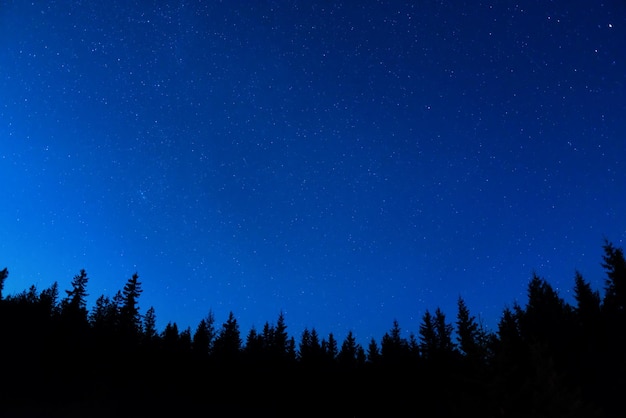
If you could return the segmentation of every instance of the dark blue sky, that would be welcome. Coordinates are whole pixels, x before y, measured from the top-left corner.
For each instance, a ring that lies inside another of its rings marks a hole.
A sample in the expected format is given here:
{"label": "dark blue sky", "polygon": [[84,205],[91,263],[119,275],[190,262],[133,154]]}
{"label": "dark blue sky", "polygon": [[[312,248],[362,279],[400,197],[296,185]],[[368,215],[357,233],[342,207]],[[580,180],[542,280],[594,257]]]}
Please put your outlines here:
{"label": "dark blue sky", "polygon": [[298,338],[305,327],[315,327],[323,337],[332,331],[340,340],[352,329],[360,342],[381,338],[396,318],[405,331],[417,333],[423,312],[441,307],[452,323],[459,295],[493,330],[504,307],[526,299],[526,286],[534,270],[549,281],[570,302],[575,268],[600,291],[605,277],[600,264],[604,237],[623,248],[626,238],[626,5],[621,1],[438,2],[178,1],[113,1],[4,1],[0,7],[0,264],[10,270],[4,293],[19,292],[34,283],[41,290],[57,280],[63,291],[82,267],[88,271],[90,304],[101,294],[112,296],[136,270],[145,288],[140,300],[142,312],[154,305],[160,330],[169,321],[194,328],[211,309],[220,325],[232,309],[245,333],[284,312],[290,334]]}

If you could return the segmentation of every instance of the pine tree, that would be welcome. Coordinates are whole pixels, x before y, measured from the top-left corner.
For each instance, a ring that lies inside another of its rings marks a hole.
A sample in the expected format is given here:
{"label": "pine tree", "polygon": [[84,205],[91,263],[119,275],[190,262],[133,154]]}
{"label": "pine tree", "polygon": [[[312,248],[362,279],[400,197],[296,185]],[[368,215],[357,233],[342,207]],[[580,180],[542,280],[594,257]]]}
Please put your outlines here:
{"label": "pine tree", "polygon": [[356,358],[358,345],[351,330],[349,331],[344,341],[343,342],[337,358],[340,365],[344,367],[351,368],[356,367]]}
{"label": "pine tree", "polygon": [[122,291],[122,302],[120,310],[120,317],[122,329],[122,332],[130,336],[138,335],[141,330],[141,316],[139,312],[138,299],[142,292],[141,285],[138,274],[135,272],[125,285]]}
{"label": "pine tree", "polygon": [[338,347],[337,342],[332,332],[330,332],[327,341],[322,341],[322,349],[328,362],[334,362],[338,353]]}
{"label": "pine tree", "polygon": [[287,328],[282,310],[279,315],[277,320],[276,325],[273,330],[273,350],[277,359],[285,360],[287,357],[287,349],[288,337]]}
{"label": "pine tree", "polygon": [[184,355],[186,355],[191,352],[192,348],[192,342],[191,329],[192,328],[188,327],[181,332],[180,331],[179,340],[179,351]]}
{"label": "pine tree", "polygon": [[178,354],[180,343],[179,345],[180,337],[179,331],[176,322],[168,322],[163,331],[161,335],[161,339],[164,350],[169,353],[173,353]]}
{"label": "pine tree", "polygon": [[249,331],[247,335],[245,344],[244,351],[248,359],[254,362],[258,361],[261,356],[263,352],[263,340],[261,335],[257,332],[255,327],[253,326]]}
{"label": "pine tree", "polygon": [[143,328],[144,340],[147,344],[151,344],[154,342],[158,335],[156,328],[156,316],[154,307],[151,306],[146,312],[143,319]]}
{"label": "pine tree", "polygon": [[420,349],[422,357],[426,359],[431,359],[436,356],[437,346],[437,337],[435,327],[434,320],[429,310],[426,310],[422,318],[422,321],[419,328],[420,344]]}
{"label": "pine tree", "polygon": [[210,354],[215,337],[214,318],[213,312],[209,311],[208,315],[200,321],[193,336],[192,345],[193,351],[200,355],[205,356]]}
{"label": "pine tree", "polygon": [[568,350],[568,340],[571,335],[572,318],[571,309],[558,295],[555,289],[546,281],[534,274],[528,286],[528,301],[525,309],[520,315],[520,328],[522,335],[527,341],[544,345],[552,355],[557,351]]}
{"label": "pine tree", "polygon": [[39,308],[43,316],[48,319],[55,317],[58,313],[59,309],[58,300],[58,282],[54,281],[50,287],[43,290],[40,294],[38,298],[38,302]]}
{"label": "pine tree", "polygon": [[288,360],[293,361],[295,361],[297,355],[296,350],[296,346],[295,337],[291,336],[288,341],[287,346],[287,356]]}
{"label": "pine tree", "polygon": [[598,291],[593,291],[589,283],[585,281],[580,272],[576,271],[575,278],[574,297],[577,303],[576,310],[576,314],[583,327],[588,328],[598,325],[601,309],[601,299]]}
{"label": "pine tree", "polygon": [[413,361],[417,361],[419,359],[420,355],[420,350],[419,343],[414,333],[411,333],[409,337],[408,344],[408,348],[410,356]]}
{"label": "pine tree", "polygon": [[64,291],[67,293],[66,304],[76,310],[82,309],[83,311],[86,307],[86,298],[88,295],[86,289],[88,278],[86,271],[83,269],[81,269],[78,275],[74,276],[74,277],[71,283],[72,289]]}
{"label": "pine tree", "polygon": [[214,355],[221,360],[228,362],[236,360],[239,356],[242,342],[241,340],[239,326],[233,313],[230,311],[227,321],[223,324],[218,336],[217,337],[214,344]]}
{"label": "pine tree", "polygon": [[468,361],[475,366],[482,364],[486,361],[489,355],[489,336],[487,332],[474,316],[471,315],[463,299],[460,296],[458,300],[457,327],[457,339],[459,348]]}
{"label": "pine tree", "polygon": [[618,315],[621,321],[626,320],[626,260],[622,249],[614,247],[612,243],[605,241],[603,248],[605,253],[603,256],[603,261],[602,265],[605,269],[607,275],[604,301],[604,305],[608,313]]}
{"label": "pine tree", "polygon": [[112,299],[106,296],[102,295],[97,299],[93,308],[89,316],[89,320],[91,325],[97,333],[104,335],[109,335],[118,331],[120,315],[120,308],[122,301],[122,294],[118,290]]}
{"label": "pine tree", "polygon": [[398,321],[394,319],[390,332],[384,334],[381,341],[381,358],[385,364],[402,365],[410,358],[408,342],[406,339],[401,337],[401,329]]}
{"label": "pine tree", "polygon": [[61,305],[63,314],[67,320],[71,321],[74,327],[87,323],[86,297],[88,296],[86,289],[88,278],[86,271],[82,268],[79,274],[74,277],[71,283],[72,289],[70,290],[66,290],[66,296]]}
{"label": "pine tree", "polygon": [[299,360],[304,364],[319,364],[323,356],[323,353],[317,332],[313,327],[309,332],[308,328],[305,328],[302,334],[299,346]]}
{"label": "pine tree", "polygon": [[274,337],[275,330],[273,326],[267,321],[264,324],[261,335],[260,334],[260,339],[262,343],[262,350],[264,355],[270,356],[274,349],[275,341],[275,335]]}
{"label": "pine tree", "polygon": [[450,354],[454,351],[455,347],[454,343],[452,342],[452,338],[453,326],[446,322],[445,314],[443,312],[440,308],[437,308],[435,312],[434,322],[437,339],[438,350],[442,353],[446,355]]}
{"label": "pine tree", "polygon": [[367,356],[367,361],[370,363],[374,364],[378,364],[380,360],[381,355],[376,340],[372,337],[368,345]]}
{"label": "pine tree", "polygon": [[6,267],[2,270],[0,270],[0,300],[4,299],[3,298],[3,293],[4,283],[7,278],[9,273],[7,268]]}

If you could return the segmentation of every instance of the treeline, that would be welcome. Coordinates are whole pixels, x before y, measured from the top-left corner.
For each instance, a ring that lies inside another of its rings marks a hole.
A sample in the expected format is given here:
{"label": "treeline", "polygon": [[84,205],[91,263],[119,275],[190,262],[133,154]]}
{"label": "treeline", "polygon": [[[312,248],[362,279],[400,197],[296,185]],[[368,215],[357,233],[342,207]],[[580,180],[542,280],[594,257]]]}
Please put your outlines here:
{"label": "treeline", "polygon": [[181,329],[170,321],[161,332],[156,327],[156,314],[152,306],[141,315],[138,303],[142,291],[139,276],[135,273],[113,297],[101,295],[90,309],[86,304],[88,276],[84,269],[74,277],[68,289],[61,292],[57,283],[41,291],[34,286],[16,295],[1,294],[9,270],[0,270],[0,357],[2,362],[0,392],[0,416],[154,416],[192,414],[196,416],[370,416],[377,413],[387,416],[470,416],[474,414],[492,417],[596,417],[623,416],[626,376],[626,262],[622,250],[605,241],[602,264],[607,274],[602,296],[577,272],[573,281],[574,305],[567,304],[547,281],[534,274],[529,283],[526,305],[515,303],[504,309],[496,331],[485,330],[460,297],[455,319],[450,321],[440,309],[423,314],[417,333],[405,338],[396,320],[380,340],[373,339],[364,348],[350,331],[343,341],[337,341],[332,333],[321,337],[315,329],[304,329],[298,336],[290,335],[282,312],[273,322],[242,334],[233,312],[219,325],[211,312],[194,328]]}

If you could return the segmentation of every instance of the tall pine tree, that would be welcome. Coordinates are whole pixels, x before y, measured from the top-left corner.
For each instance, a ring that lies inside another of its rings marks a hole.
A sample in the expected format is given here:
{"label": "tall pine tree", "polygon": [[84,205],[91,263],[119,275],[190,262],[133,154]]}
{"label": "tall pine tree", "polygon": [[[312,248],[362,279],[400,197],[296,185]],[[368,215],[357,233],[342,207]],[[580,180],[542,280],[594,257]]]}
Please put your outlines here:
{"label": "tall pine tree", "polygon": [[122,291],[122,303],[120,309],[120,324],[122,333],[131,336],[135,336],[139,334],[141,330],[141,316],[139,312],[138,299],[142,292],[141,285],[138,274],[134,273],[130,279],[126,283]]}

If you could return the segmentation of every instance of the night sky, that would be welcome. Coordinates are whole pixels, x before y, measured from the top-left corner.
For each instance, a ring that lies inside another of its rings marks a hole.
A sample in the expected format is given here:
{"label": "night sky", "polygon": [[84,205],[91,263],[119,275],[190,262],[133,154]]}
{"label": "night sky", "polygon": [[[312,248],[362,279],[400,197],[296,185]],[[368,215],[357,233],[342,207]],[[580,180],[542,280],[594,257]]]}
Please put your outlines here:
{"label": "night sky", "polygon": [[0,267],[11,271],[3,293],[17,293],[35,284],[40,291],[58,280],[62,296],[81,267],[88,271],[89,308],[100,295],[112,296],[137,271],[144,290],[139,301],[141,312],[154,305],[160,331],[169,320],[193,329],[212,309],[218,327],[233,310],[243,335],[284,313],[289,333],[298,340],[305,326],[342,340],[350,329],[361,343],[381,338],[396,318],[404,332],[417,334],[423,313],[440,307],[454,323],[458,296],[493,331],[505,306],[526,302],[526,287],[534,271],[558,289],[562,298],[571,303],[576,268],[595,289],[603,291],[602,247],[605,238],[622,248],[626,243],[626,4],[622,1],[528,1],[524,2],[400,1],[25,1],[0,1]]}

